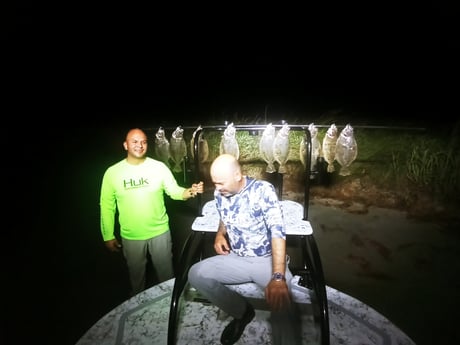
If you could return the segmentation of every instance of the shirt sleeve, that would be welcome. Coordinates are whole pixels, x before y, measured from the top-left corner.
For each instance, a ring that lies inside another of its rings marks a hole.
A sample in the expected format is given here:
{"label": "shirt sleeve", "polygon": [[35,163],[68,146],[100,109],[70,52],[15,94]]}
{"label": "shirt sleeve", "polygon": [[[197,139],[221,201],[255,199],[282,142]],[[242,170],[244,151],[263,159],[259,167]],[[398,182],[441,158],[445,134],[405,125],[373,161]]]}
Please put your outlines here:
{"label": "shirt sleeve", "polygon": [[284,222],[281,206],[276,192],[273,185],[265,183],[263,188],[260,189],[263,190],[263,199],[265,219],[267,227],[270,231],[272,238],[286,238]]}
{"label": "shirt sleeve", "polygon": [[162,163],[161,173],[163,178],[163,183],[164,189],[166,194],[174,200],[184,200],[183,198],[183,194],[186,188],[179,186],[174,176],[171,171],[166,165]]}
{"label": "shirt sleeve", "polygon": [[103,239],[107,241],[115,238],[114,231],[115,221],[116,205],[116,201],[115,190],[113,187],[111,179],[110,169],[108,169],[103,176],[100,195],[100,226]]}

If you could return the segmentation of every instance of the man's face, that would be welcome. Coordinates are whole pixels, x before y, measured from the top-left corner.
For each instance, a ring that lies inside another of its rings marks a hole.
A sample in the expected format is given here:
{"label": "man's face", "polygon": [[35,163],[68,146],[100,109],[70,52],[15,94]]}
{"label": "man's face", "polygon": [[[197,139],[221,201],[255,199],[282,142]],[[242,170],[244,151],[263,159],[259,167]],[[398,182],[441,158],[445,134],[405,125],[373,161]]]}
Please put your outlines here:
{"label": "man's face", "polygon": [[128,156],[129,155],[136,158],[143,158],[146,154],[148,145],[147,138],[144,133],[138,131],[134,131],[134,132],[130,134],[125,142],[125,148],[128,152]]}
{"label": "man's face", "polygon": [[211,175],[212,181],[216,189],[222,196],[229,197],[237,193],[239,188],[238,179],[235,172],[230,172],[226,171],[221,173],[214,173]]}

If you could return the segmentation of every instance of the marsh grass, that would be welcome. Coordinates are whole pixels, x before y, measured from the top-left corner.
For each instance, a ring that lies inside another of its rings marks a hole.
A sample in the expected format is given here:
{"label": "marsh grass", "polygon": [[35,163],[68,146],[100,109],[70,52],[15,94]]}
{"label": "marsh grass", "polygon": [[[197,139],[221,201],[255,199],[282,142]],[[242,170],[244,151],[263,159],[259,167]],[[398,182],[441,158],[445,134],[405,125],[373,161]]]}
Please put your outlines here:
{"label": "marsh grass", "polygon": [[460,183],[459,179],[460,169],[460,156],[457,154],[459,147],[447,146],[441,146],[442,142],[438,140],[432,139],[414,144],[411,151],[405,161],[406,165],[405,171],[408,179],[416,185],[428,189],[437,196],[444,196],[450,199],[457,197],[460,190]]}
{"label": "marsh grass", "polygon": [[388,189],[399,190],[403,188],[417,189],[428,194],[433,198],[443,202],[458,201],[458,196],[460,192],[460,157],[458,153],[460,149],[458,137],[458,123],[451,133],[426,130],[396,129],[389,128],[383,129],[363,128],[355,129],[355,135],[358,145],[358,157],[352,165],[352,172],[356,175],[366,173],[375,184]]}

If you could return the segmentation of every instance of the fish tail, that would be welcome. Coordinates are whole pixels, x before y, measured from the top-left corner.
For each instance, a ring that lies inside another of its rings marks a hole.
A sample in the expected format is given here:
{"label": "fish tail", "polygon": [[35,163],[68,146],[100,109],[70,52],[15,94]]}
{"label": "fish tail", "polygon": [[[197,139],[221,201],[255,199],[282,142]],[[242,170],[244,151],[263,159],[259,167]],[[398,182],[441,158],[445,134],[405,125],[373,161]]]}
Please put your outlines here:
{"label": "fish tail", "polygon": [[175,163],[174,168],[173,166],[173,171],[177,173],[182,171],[182,168],[180,163]]}
{"label": "fish tail", "polygon": [[351,172],[348,166],[343,166],[340,168],[339,175],[342,176],[347,176],[351,175]]}
{"label": "fish tail", "polygon": [[276,169],[274,165],[270,163],[269,163],[266,168],[266,172],[269,173],[277,172],[276,171]]}

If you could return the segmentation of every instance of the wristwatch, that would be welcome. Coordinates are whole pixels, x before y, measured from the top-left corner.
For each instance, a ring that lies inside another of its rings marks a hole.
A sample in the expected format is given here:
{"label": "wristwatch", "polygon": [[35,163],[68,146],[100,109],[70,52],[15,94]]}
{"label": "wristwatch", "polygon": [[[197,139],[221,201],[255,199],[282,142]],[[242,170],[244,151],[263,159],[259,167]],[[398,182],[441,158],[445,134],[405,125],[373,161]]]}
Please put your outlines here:
{"label": "wristwatch", "polygon": [[284,281],[286,280],[284,275],[283,274],[279,272],[274,272],[272,276],[272,280],[279,281]]}

